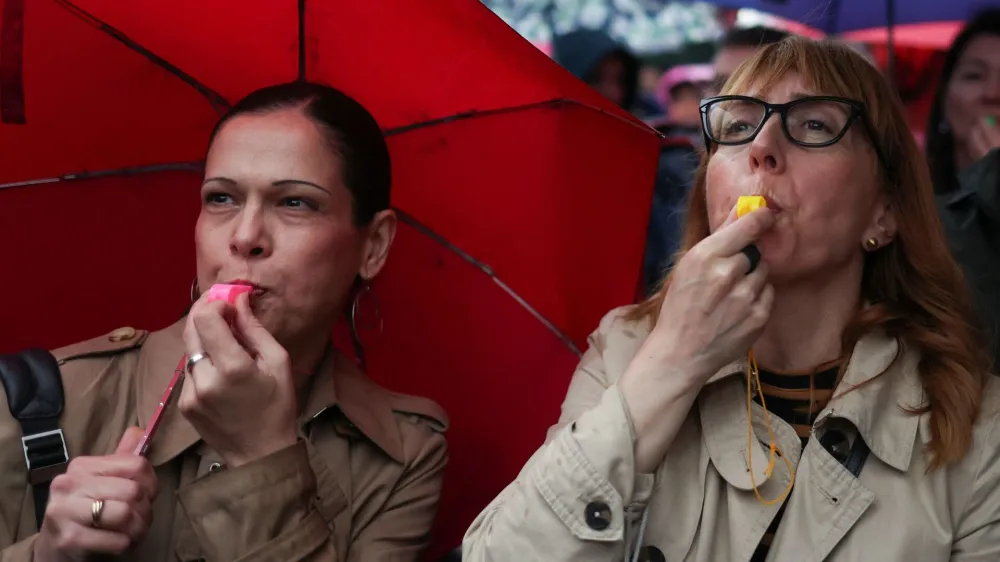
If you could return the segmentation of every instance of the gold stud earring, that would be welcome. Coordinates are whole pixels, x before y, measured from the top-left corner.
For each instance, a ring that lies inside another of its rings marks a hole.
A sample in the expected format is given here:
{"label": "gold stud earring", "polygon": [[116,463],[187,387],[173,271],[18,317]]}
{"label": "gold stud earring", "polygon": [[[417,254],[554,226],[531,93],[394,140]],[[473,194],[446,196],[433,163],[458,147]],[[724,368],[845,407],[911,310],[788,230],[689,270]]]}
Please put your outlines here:
{"label": "gold stud earring", "polygon": [[877,249],[879,245],[878,241],[875,237],[871,237],[865,241],[865,248],[870,251]]}

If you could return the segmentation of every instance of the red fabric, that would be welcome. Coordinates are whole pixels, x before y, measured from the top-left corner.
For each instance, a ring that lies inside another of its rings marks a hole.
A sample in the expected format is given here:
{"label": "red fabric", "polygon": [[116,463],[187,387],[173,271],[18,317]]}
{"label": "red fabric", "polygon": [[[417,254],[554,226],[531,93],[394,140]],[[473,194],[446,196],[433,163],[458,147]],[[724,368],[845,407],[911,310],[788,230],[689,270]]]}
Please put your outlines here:
{"label": "red fabric", "polygon": [[[366,105],[389,133],[394,170],[393,204],[493,269],[500,278],[582,347],[604,311],[633,300],[639,274],[659,145],[659,137],[562,70],[475,0],[368,0],[361,2],[306,0],[306,78],[339,87]],[[206,95],[127,45],[114,29],[231,103],[257,87],[297,77],[299,41],[296,3],[221,1],[83,0],[74,5],[58,0],[1,0],[0,108],[23,92],[25,124],[0,123],[0,184],[139,166],[200,160],[217,113]],[[386,272],[375,285],[385,314],[385,331],[368,350],[372,376],[396,389],[431,396],[452,414],[452,459],[434,554],[456,545],[472,517],[512,478],[555,418],[575,357],[490,278],[410,227],[403,227]],[[193,273],[193,222],[199,209],[196,172],[150,172],[0,190],[0,240],[4,241],[6,301],[0,331],[0,351],[67,344],[125,324],[154,330],[176,320],[184,310]],[[392,130],[433,119],[540,103],[559,97],[576,102],[473,117],[393,134]],[[22,45],[21,58],[7,45]]]}

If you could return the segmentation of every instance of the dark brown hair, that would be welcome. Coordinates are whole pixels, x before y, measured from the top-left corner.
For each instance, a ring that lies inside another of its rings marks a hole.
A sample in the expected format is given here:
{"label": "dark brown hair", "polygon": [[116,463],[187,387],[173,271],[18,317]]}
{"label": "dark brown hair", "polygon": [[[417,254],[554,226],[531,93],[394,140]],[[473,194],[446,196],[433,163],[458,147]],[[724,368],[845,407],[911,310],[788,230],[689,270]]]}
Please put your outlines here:
{"label": "dark brown hair", "polygon": [[959,60],[970,42],[977,37],[984,35],[1000,36],[1000,10],[992,9],[980,13],[966,25],[952,43],[945,57],[943,68],[928,119],[925,146],[935,190],[939,193],[953,192],[958,186],[958,170],[955,160],[955,139],[949,125],[945,120],[944,107],[949,85]]}
{"label": "dark brown hair", "polygon": [[352,196],[354,222],[358,226],[369,225],[377,213],[390,207],[391,170],[390,155],[382,132],[374,117],[358,102],[339,90],[322,84],[298,81],[265,87],[251,93],[236,103],[217,123],[210,137],[211,143],[225,123],[236,116],[248,114],[263,114],[286,109],[297,109],[317,126],[326,138],[331,149],[341,158],[345,185]]}

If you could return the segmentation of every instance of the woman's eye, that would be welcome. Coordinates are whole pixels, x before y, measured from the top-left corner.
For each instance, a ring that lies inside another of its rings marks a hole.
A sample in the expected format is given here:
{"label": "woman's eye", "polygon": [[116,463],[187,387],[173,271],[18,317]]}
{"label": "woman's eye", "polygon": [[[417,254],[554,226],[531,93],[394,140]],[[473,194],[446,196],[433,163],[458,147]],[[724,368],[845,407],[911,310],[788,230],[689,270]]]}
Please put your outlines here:
{"label": "woman's eye", "polygon": [[209,204],[216,205],[223,205],[228,204],[232,202],[232,197],[227,194],[223,193],[214,192],[206,195],[205,198],[205,202]]}
{"label": "woman's eye", "polygon": [[725,134],[738,134],[744,132],[750,128],[750,124],[748,122],[741,120],[733,120],[725,125],[724,130]]}
{"label": "woman's eye", "polygon": [[828,132],[833,132],[827,124],[821,120],[815,119],[805,120],[805,125],[808,129],[813,131]]}
{"label": "woman's eye", "polygon": [[282,204],[287,207],[295,209],[300,209],[313,210],[317,207],[310,201],[304,198],[292,197],[282,199]]}

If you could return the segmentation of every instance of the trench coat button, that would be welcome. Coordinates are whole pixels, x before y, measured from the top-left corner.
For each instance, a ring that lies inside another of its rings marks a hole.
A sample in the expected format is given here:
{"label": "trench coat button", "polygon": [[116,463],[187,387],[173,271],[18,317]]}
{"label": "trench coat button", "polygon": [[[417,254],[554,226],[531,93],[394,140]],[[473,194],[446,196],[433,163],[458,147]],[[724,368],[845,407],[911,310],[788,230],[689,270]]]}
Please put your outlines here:
{"label": "trench coat button", "polygon": [[661,550],[654,546],[645,546],[640,549],[638,560],[641,562],[666,562],[665,556]]}
{"label": "trench coat button", "polygon": [[116,343],[133,339],[136,335],[136,330],[131,327],[123,327],[113,331],[108,337],[109,341]]}
{"label": "trench coat button", "polygon": [[588,526],[592,529],[599,531],[607,529],[611,523],[612,514],[610,508],[605,502],[599,501],[595,501],[587,504],[585,511],[585,519]]}
{"label": "trench coat button", "polygon": [[850,452],[850,443],[846,435],[842,432],[838,430],[829,430],[820,439],[820,444],[839,462],[844,463]]}

